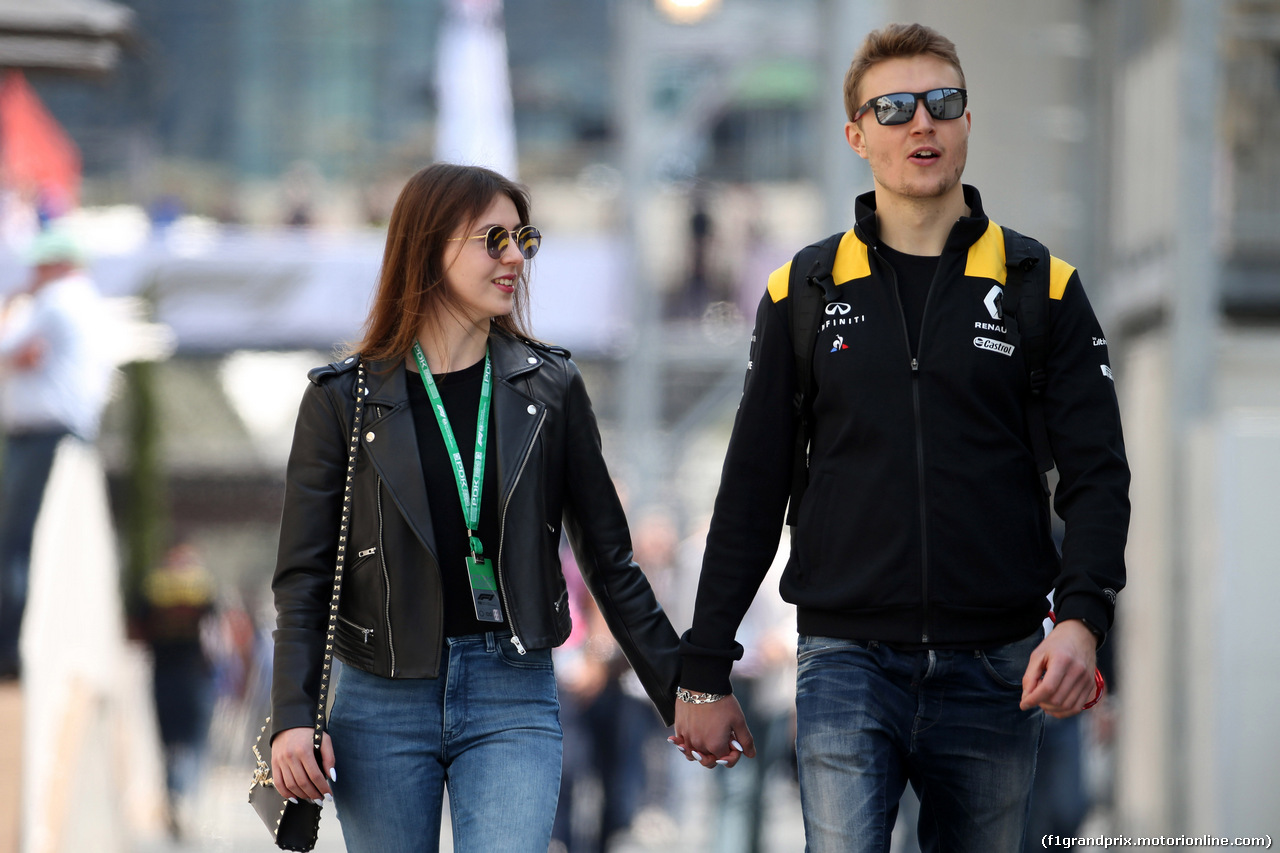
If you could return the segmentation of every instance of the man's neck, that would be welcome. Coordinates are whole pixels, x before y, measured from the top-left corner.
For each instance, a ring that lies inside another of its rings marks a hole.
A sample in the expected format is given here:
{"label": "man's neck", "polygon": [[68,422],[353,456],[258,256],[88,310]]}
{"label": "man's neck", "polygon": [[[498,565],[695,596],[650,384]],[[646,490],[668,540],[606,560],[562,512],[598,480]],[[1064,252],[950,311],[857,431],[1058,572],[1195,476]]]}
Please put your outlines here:
{"label": "man's neck", "polygon": [[876,213],[879,237],[887,245],[906,254],[929,256],[936,256],[942,253],[952,227],[959,218],[969,215],[970,211],[965,203],[962,186],[958,183],[943,196],[929,199],[914,199],[901,197],[876,188]]}

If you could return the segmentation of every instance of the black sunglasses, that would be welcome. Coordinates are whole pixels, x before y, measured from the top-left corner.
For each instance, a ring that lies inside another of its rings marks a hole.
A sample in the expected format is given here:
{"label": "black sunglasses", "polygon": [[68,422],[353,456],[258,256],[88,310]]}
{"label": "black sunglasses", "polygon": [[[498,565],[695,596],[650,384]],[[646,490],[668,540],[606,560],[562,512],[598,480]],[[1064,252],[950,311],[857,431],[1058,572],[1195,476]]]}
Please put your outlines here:
{"label": "black sunglasses", "polygon": [[855,112],[852,120],[856,122],[870,109],[874,109],[876,120],[881,125],[889,126],[905,124],[913,118],[918,100],[923,100],[927,110],[934,119],[953,120],[963,116],[967,102],[967,90],[962,88],[938,88],[924,92],[905,92],[885,94],[870,99]]}
{"label": "black sunglasses", "polygon": [[540,247],[542,235],[536,227],[529,225],[522,226],[512,234],[504,226],[494,225],[483,235],[475,235],[467,237],[448,238],[448,241],[483,239],[487,253],[494,260],[500,259],[513,238],[520,253],[526,259],[530,259],[536,255]]}

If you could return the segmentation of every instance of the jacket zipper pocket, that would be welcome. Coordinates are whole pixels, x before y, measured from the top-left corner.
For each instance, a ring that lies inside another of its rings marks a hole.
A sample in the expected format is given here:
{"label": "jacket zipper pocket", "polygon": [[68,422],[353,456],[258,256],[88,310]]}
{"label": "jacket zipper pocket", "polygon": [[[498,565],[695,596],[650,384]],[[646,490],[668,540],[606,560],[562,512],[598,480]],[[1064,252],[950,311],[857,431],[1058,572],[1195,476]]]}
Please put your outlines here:
{"label": "jacket zipper pocket", "polygon": [[365,628],[344,617],[339,614],[338,619],[354,630],[360,632],[362,636],[362,642],[366,644],[370,641],[370,637],[375,630],[371,628]]}
{"label": "jacket zipper pocket", "polygon": [[357,552],[357,557],[359,560],[372,555],[377,552],[377,547],[376,546],[363,550]]}

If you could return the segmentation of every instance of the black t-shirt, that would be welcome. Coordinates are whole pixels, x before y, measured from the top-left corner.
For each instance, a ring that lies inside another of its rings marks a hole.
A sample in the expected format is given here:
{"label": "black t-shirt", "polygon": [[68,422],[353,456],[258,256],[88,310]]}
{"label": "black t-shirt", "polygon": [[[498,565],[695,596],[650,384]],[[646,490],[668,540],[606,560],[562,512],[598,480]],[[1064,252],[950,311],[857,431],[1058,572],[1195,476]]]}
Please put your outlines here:
{"label": "black t-shirt", "polygon": [[[451,637],[505,629],[509,623],[482,622],[476,619],[466,563],[470,551],[462,508],[450,458],[421,376],[406,366],[406,379],[424,478],[427,489],[443,588],[444,636]],[[469,485],[473,474],[476,427],[484,364],[482,360],[469,368],[433,376],[459,448]],[[484,548],[484,555],[496,564],[499,541],[499,493],[496,453],[491,431],[486,452],[478,535]]]}
{"label": "black t-shirt", "polygon": [[905,254],[882,243],[878,248],[880,254],[889,264],[896,274],[898,293],[903,309],[912,356],[918,354],[920,334],[927,297],[941,256],[922,256]]}

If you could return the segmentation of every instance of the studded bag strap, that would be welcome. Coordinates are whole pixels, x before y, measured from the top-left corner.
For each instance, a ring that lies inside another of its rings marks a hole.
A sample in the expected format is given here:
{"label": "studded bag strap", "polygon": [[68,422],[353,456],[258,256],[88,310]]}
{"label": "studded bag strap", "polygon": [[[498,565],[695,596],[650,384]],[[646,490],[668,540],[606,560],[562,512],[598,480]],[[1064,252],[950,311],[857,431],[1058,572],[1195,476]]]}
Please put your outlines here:
{"label": "studded bag strap", "polygon": [[343,499],[333,586],[325,642],[323,664],[313,737],[313,746],[318,764],[322,767],[321,747],[332,666],[332,660],[350,522],[353,480],[360,437],[360,429],[364,406],[364,399],[368,392],[365,382],[365,368],[363,362],[357,362],[357,374],[355,386],[355,408],[349,442],[349,451],[344,483]]}

